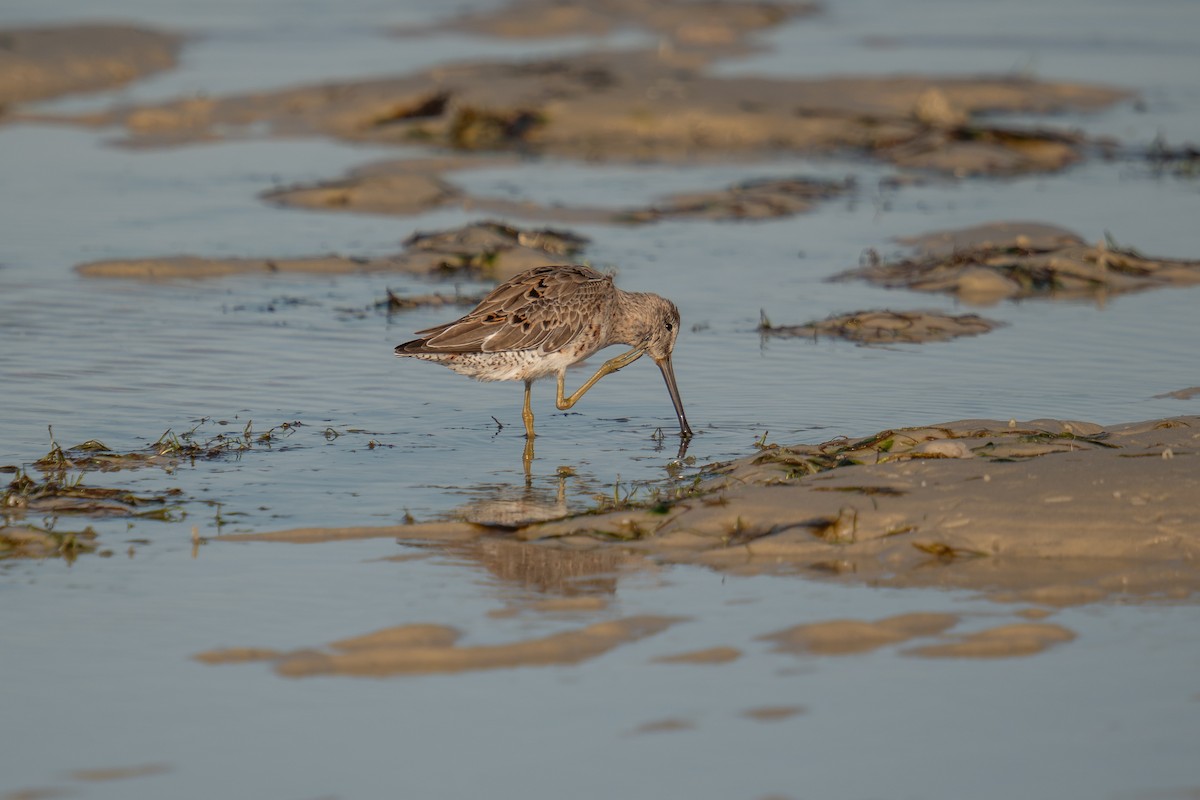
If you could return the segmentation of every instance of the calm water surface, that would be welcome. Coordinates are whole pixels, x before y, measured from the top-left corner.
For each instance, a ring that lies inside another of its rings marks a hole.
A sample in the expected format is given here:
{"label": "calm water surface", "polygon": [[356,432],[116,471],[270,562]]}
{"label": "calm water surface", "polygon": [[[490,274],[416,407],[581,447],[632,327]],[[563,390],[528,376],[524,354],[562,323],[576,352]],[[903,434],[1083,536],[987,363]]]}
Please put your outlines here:
{"label": "calm water surface", "polygon": [[[391,253],[410,232],[461,225],[474,217],[453,209],[409,219],[273,210],[255,197],[275,185],[324,179],[369,160],[421,153],[308,140],[240,142],[136,153],[108,146],[109,133],[30,125],[0,127],[0,220],[0,464],[28,464],[49,449],[48,424],[64,446],[92,438],[129,450],[207,418],[208,432],[302,422],[270,450],[177,469],[87,476],[87,483],[185,491],[181,522],[95,521],[110,558],[0,563],[0,673],[6,677],[0,732],[0,794],[43,788],[86,798],[333,797],[828,797],[839,798],[1184,797],[1200,788],[1197,609],[1103,604],[1054,614],[1079,639],[1036,657],[988,662],[919,660],[889,649],[862,656],[811,659],[775,653],[755,637],[796,623],[927,610],[961,614],[965,630],[1014,621],[1016,610],[957,593],[844,586],[784,575],[741,577],[641,561],[577,590],[608,600],[601,612],[488,616],[555,593],[499,573],[471,554],[403,546],[389,539],[314,545],[208,543],[194,550],[191,535],[440,518],[522,484],[519,384],[475,384],[436,366],[396,361],[390,347],[453,312],[429,309],[390,316],[367,310],[386,290],[453,291],[403,276],[263,277],[148,283],[82,281],[71,268],[84,260],[180,253],[221,256]],[[940,345],[869,350],[844,343],[758,339],[760,310],[781,325],[869,307],[957,309],[954,300],[824,281],[871,249],[895,253],[894,237],[1000,219],[1038,219],[1163,256],[1200,257],[1200,183],[1155,175],[1133,161],[1091,161],[1062,175],[879,190],[886,168],[854,161],[797,159],[750,166],[632,169],[543,162],[453,176],[472,192],[551,202],[621,205],[763,175],[855,176],[859,191],[801,218],[752,224],[668,223],[634,229],[584,226],[590,263],[618,269],[622,287],[669,295],[685,316],[675,367],[696,438],[688,453],[700,463],[747,454],[756,440],[809,441],[956,418],[1077,418],[1109,424],[1197,411],[1197,402],[1153,397],[1200,382],[1196,288],[1121,296],[1105,304],[1025,302],[982,311],[1010,325],[986,336]],[[927,0],[905,6],[849,0],[767,36],[775,51],[723,66],[722,71],[797,75],[865,71],[1012,72],[1114,83],[1141,91],[1145,103],[1056,121],[1145,146],[1161,131],[1173,142],[1200,139],[1199,57],[1190,48],[1200,17],[1193,3],[1022,3],[1012,10]],[[110,2],[112,16],[194,32],[180,69],[113,93],[48,103],[58,110],[416,69],[449,57],[512,57],[637,39],[528,44],[389,40],[381,26],[429,20],[421,8],[359,0],[328,7],[283,0],[210,4]],[[504,643],[643,612],[689,620],[583,665],[383,680],[283,679],[261,664],[204,666],[190,656],[234,644],[296,650],[402,623],[432,622],[461,628],[468,643]],[[663,481],[674,458],[671,404],[654,365],[640,363],[604,380],[571,414],[553,410],[551,385],[535,388],[539,433],[532,485],[552,494],[562,465],[572,507]],[[0,24],[73,20],[75,3],[15,1],[0,11]],[[655,657],[720,645],[742,649],[741,660],[718,666],[652,664]],[[74,773],[95,768],[146,768],[142,777],[99,782]],[[779,722],[756,721],[743,712],[772,705],[804,708]],[[667,719],[685,728],[648,734],[638,728]]]}

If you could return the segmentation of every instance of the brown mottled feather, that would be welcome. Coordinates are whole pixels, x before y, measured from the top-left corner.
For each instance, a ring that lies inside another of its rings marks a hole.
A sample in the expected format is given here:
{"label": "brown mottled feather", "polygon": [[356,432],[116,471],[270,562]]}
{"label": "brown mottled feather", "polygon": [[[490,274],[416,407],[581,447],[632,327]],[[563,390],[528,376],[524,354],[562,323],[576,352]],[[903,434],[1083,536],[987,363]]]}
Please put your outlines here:
{"label": "brown mottled feather", "polygon": [[[534,437],[533,416],[528,404],[533,380],[557,374],[558,408],[570,409],[596,381],[647,354],[653,358],[662,373],[679,419],[681,437],[692,437],[670,363],[680,324],[679,310],[668,300],[656,294],[620,291],[609,277],[584,266],[549,266],[526,271],[497,287],[473,310],[460,319],[419,332],[421,338],[395,346],[394,354],[442,364],[458,373],[484,381],[521,380],[527,385],[523,415],[527,437]],[[608,361],[571,396],[564,396],[564,379],[567,368],[612,344],[623,343],[635,349]],[[532,458],[531,449],[526,449],[526,467]]]}
{"label": "brown mottled feather", "polygon": [[423,339],[406,344],[406,352],[462,353],[530,350],[537,349],[547,353],[559,350],[579,335],[590,319],[603,309],[605,295],[612,296],[615,291],[611,277],[584,266],[552,266],[531,270],[497,287],[472,311],[460,319],[418,332]]}

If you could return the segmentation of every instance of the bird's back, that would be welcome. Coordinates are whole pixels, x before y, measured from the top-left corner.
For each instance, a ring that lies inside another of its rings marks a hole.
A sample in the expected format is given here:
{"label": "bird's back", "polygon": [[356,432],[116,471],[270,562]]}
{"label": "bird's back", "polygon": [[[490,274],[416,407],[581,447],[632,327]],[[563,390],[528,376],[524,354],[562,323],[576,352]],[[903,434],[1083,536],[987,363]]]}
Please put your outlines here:
{"label": "bird's back", "polygon": [[586,266],[549,266],[529,270],[498,286],[473,310],[459,319],[418,332],[420,338],[396,346],[395,353],[400,356],[430,356],[456,354],[531,351],[554,353],[581,339],[602,338],[605,320],[612,307],[616,290],[610,277]]}

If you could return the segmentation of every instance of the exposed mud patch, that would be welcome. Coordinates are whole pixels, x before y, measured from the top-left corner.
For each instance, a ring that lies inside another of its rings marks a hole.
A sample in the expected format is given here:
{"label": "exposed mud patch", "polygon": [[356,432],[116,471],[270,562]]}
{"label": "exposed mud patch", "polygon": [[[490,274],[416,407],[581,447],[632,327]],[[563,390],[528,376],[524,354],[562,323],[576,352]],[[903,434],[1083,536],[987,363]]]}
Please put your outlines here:
{"label": "exposed mud patch", "polygon": [[[887,159],[900,167],[941,172],[960,177],[983,175],[1008,175],[1034,171],[1050,171],[1062,168],[1078,160],[1081,148],[1088,142],[1083,134],[1045,129],[1019,129],[963,123],[945,127],[933,124],[911,139],[886,151]],[[921,107],[919,102],[915,114],[921,119]]]}
{"label": "exposed mud patch", "polygon": [[685,652],[661,657],[654,659],[654,663],[677,664],[722,664],[729,663],[738,659],[742,656],[742,652],[736,648],[725,646],[719,646],[701,650]]}
{"label": "exposed mud patch", "polygon": [[158,763],[140,765],[83,769],[74,770],[70,773],[70,777],[79,781],[102,782],[122,780],[153,775],[163,774],[171,770],[169,765]]}
{"label": "exposed mud patch", "polygon": [[340,307],[336,310],[341,316],[355,318],[362,318],[381,313],[387,316],[420,308],[435,308],[451,306],[473,307],[484,299],[485,294],[462,294],[446,295],[439,293],[408,295],[386,288],[385,297],[368,306],[359,308],[349,307]]}
{"label": "exposed mud patch", "polygon": [[635,223],[646,223],[666,219],[734,220],[775,219],[808,212],[819,202],[839,196],[853,189],[854,181],[823,181],[796,177],[775,179],[760,179],[743,182],[720,190],[674,195],[662,204],[647,209],[629,211],[618,215],[617,220]]}
{"label": "exposed mud patch", "polygon": [[283,206],[400,215],[410,215],[445,206],[458,206],[479,212],[509,217],[544,219],[560,222],[602,224],[646,224],[665,219],[736,220],[774,219],[812,211],[816,204],[853,191],[854,180],[829,181],[795,177],[750,180],[717,190],[667,196],[662,202],[641,208],[613,209],[557,205],[547,206],[502,198],[471,196],[445,179],[445,172],[514,162],[496,158],[478,162],[458,157],[383,162],[356,169],[343,179],[307,186],[287,187],[262,194],[265,200]]}
{"label": "exposed mud patch", "polygon": [[77,266],[75,271],[86,277],[160,280],[209,278],[243,274],[284,272],[322,274],[341,274],[365,272],[407,271],[407,263],[402,256],[375,258],[357,258],[334,255],[310,257],[273,259],[259,258],[210,258],[182,255],[149,258],[105,260],[84,263]]}
{"label": "exposed mud patch", "polygon": [[916,311],[898,312],[886,310],[872,310],[832,316],[827,319],[794,326],[774,326],[764,313],[758,329],[763,336],[818,338],[824,337],[844,339],[864,344],[919,343],[949,341],[958,337],[979,335],[993,330],[1004,324],[974,314],[964,315],[953,315],[932,311]]}
{"label": "exposed mud patch", "polygon": [[639,29],[653,33],[676,45],[706,46],[731,44],[744,38],[747,34],[776,26],[788,20],[814,13],[820,7],[813,3],[757,2],[724,2],[720,0],[701,2],[682,2],[674,0],[652,4],[645,4],[620,0],[590,0],[586,2],[566,4],[549,0],[519,0],[495,11],[469,13],[432,27],[398,30],[399,35],[414,35],[434,31],[452,31],[497,37],[531,39],[570,36],[604,36],[620,30]]}
{"label": "exposed mud patch", "polygon": [[268,202],[282,206],[399,215],[413,215],[446,206],[466,206],[479,207],[476,201],[444,178],[445,173],[470,168],[481,168],[517,163],[511,159],[477,159],[454,157],[380,162],[355,169],[342,179],[310,185],[287,187],[266,192],[261,195]]}
{"label": "exposed mud patch", "polygon": [[403,674],[449,673],[528,666],[575,664],[597,657],[621,645],[654,635],[680,621],[678,617],[638,616],[603,622],[549,636],[499,645],[460,646],[456,643],[460,635],[456,629],[435,625],[406,625],[332,643],[324,650],[302,650],[286,653],[239,648],[202,652],[194,657],[205,663],[214,664],[252,660],[247,654],[259,653],[262,659],[274,661],[277,673],[286,677],[305,677],[330,674],[357,676],[382,677]]}
{"label": "exposed mud patch", "polygon": [[984,304],[1006,299],[1045,297],[1060,299],[1102,299],[1108,295],[1174,285],[1200,284],[1200,262],[1146,257],[1135,250],[1106,243],[1090,246],[1072,232],[1039,224],[998,223],[951,231],[939,231],[900,241],[918,250],[918,256],[893,262],[877,260],[864,267],[841,274],[836,279],[860,278],[885,287],[955,294],[965,302]]}
{"label": "exposed mud patch", "polygon": [[1177,390],[1154,396],[1154,399],[1160,399],[1171,398],[1183,400],[1188,400],[1200,395],[1200,386]]}
{"label": "exposed mud patch", "polygon": [[408,541],[444,547],[459,544],[474,545],[489,532],[487,528],[463,522],[416,522],[399,526],[361,526],[300,528],[254,533],[225,534],[217,538],[222,541],[269,541],[296,544],[314,544],[341,541],[377,538],[400,538]]}
{"label": "exposed mud patch", "polygon": [[[173,768],[167,763],[147,763],[138,765],[84,768],[69,771],[65,777],[78,782],[88,783],[117,781],[164,774],[170,772]],[[54,798],[71,797],[79,794],[78,788],[52,787],[37,787],[14,790],[0,794],[0,800],[50,800]]]}
{"label": "exposed mud patch", "polygon": [[[1080,158],[1083,138],[1075,134],[991,127],[974,118],[981,113],[1101,110],[1128,95],[1106,87],[1015,78],[960,78],[932,76],[848,77],[802,79],[710,76],[703,71],[709,59],[693,52],[661,50],[593,53],[520,63],[478,63],[441,67],[411,76],[329,84],[211,99],[197,98],[86,115],[26,117],[126,129],[125,145],[154,146],[240,137],[319,135],[359,142],[433,145],[464,151],[511,151],[591,160],[672,161],[742,158],[790,152],[860,151],[900,165],[957,174],[1014,174],[1058,169]],[[415,188],[423,196],[437,198],[445,190],[434,181]]]}
{"label": "exposed mud patch", "polygon": [[67,93],[94,91],[118,86],[140,77],[174,67],[182,39],[174,35],[142,28],[121,25],[81,24],[60,27],[14,28],[0,30],[0,120],[5,105],[47,98]]}
{"label": "exposed mud patch", "polygon": [[32,788],[19,789],[0,795],[0,800],[51,800],[55,798],[61,798],[71,796],[71,791],[64,789],[49,787],[37,787]]}
{"label": "exposed mud patch", "polygon": [[1076,638],[1073,632],[1061,626],[1047,623],[1018,623],[993,628],[964,635],[951,642],[929,644],[905,650],[903,654],[931,658],[1004,658],[1033,655],[1044,651],[1054,645],[1071,641]]}
{"label": "exposed mud patch", "polygon": [[958,636],[947,636],[946,632],[961,622],[957,615],[943,613],[909,613],[872,622],[851,619],[802,624],[758,638],[775,643],[776,652],[817,655],[847,655],[869,652],[883,647],[908,643],[913,640],[935,638],[933,642],[912,647],[899,651],[904,655],[932,658],[1003,658],[1034,655],[1056,644],[1072,641],[1076,634],[1062,626],[1037,622],[1014,623]]}
{"label": "exposed mud patch", "polygon": [[597,596],[579,595],[581,596],[556,597],[515,605],[511,605],[488,613],[489,618],[498,619],[514,617],[525,611],[530,611],[555,615],[567,615],[590,614],[605,610],[610,603],[605,597]]}
{"label": "exposed mud patch", "polygon": [[779,722],[806,713],[807,709],[803,706],[766,706],[748,709],[742,712],[742,716],[761,722]]}
{"label": "exposed mud patch", "polygon": [[691,720],[683,718],[669,717],[644,723],[631,732],[635,734],[645,734],[679,732],[691,730],[696,728],[696,724]]}
{"label": "exposed mud patch", "polygon": [[549,229],[522,229],[496,222],[482,222],[451,230],[431,233],[416,232],[405,241],[406,250],[416,262],[431,264],[422,271],[442,273],[473,272],[499,280],[503,280],[531,268],[562,263],[581,252],[588,242],[587,238],[569,231]]}
{"label": "exposed mud patch", "polygon": [[804,624],[759,637],[763,640],[773,642],[777,652],[785,652],[830,655],[842,655],[868,652],[884,646],[905,642],[914,638],[934,636],[957,624],[959,619],[956,615],[936,613],[910,613],[872,622],[853,620],[840,620]]}
{"label": "exposed mud patch", "polygon": [[405,251],[391,256],[359,258],[334,255],[285,259],[235,258],[219,259],[185,256],[88,262],[75,267],[80,275],[99,278],[169,279],[198,279],[250,273],[288,272],[326,274],[397,272],[424,275],[467,274],[501,281],[528,269],[564,263],[583,248],[588,239],[569,232],[546,229],[522,229],[495,222],[481,222],[448,231],[415,234],[404,242]]}

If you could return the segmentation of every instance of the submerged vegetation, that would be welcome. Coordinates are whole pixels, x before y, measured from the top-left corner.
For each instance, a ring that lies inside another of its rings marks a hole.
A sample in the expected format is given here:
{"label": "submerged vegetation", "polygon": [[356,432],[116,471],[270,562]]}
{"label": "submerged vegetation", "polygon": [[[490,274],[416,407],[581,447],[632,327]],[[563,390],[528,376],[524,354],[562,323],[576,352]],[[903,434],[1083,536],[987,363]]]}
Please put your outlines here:
{"label": "submerged vegetation", "polygon": [[50,515],[77,514],[92,516],[115,516],[146,517],[171,520],[169,510],[162,508],[143,510],[146,506],[161,506],[182,493],[179,489],[170,489],[155,495],[141,495],[127,489],[85,486],[83,472],[73,474],[65,470],[43,470],[43,480],[37,481],[26,471],[20,470],[6,488],[0,500],[5,518],[33,513]]}
{"label": "submerged vegetation", "polygon": [[391,288],[386,288],[384,297],[364,307],[338,307],[339,314],[358,319],[381,313],[389,317],[393,314],[420,308],[451,306],[459,306],[472,307],[481,302],[485,295],[477,293],[473,294],[463,294],[457,291],[457,286],[455,293],[451,295],[437,293],[410,295],[394,292]]}
{"label": "submerged vegetation", "polygon": [[1178,178],[1191,179],[1200,177],[1200,146],[1188,143],[1178,146],[1170,145],[1161,133],[1154,141],[1145,153],[1145,159],[1155,176],[1168,175]]}
{"label": "submerged vegetation", "polygon": [[[239,433],[218,432],[214,434],[202,434],[200,429],[213,419],[204,416],[189,429],[180,433],[168,428],[153,444],[141,449],[125,452],[115,451],[96,439],[90,439],[78,445],[65,449],[59,445],[50,428],[51,448],[47,453],[32,464],[41,471],[90,470],[105,471],[153,466],[161,467],[169,470],[183,461],[209,460],[231,455],[240,456],[243,452],[256,448],[269,448],[280,439],[291,435],[302,423],[298,421],[285,422],[262,431],[254,431],[252,420],[247,422]],[[227,421],[218,421],[217,425],[228,425]]]}
{"label": "submerged vegetation", "polygon": [[[28,466],[8,466],[1,469],[14,476],[0,494],[0,559],[19,557],[43,558],[61,556],[72,560],[77,554],[95,551],[97,534],[90,526],[81,531],[61,532],[54,530],[59,516],[136,519],[175,522],[187,516],[180,506],[185,499],[178,486],[142,494],[126,488],[92,485],[86,481],[89,473],[155,467],[171,472],[181,463],[240,456],[251,449],[269,449],[280,439],[290,436],[302,423],[297,421],[285,422],[259,432],[250,420],[237,432],[204,432],[211,418],[205,417],[180,434],[170,428],[145,448],[124,452],[116,451],[94,438],[64,449],[56,440],[50,428],[50,450]],[[44,518],[41,527],[24,522],[32,514]]]}
{"label": "submerged vegetation", "polygon": [[[96,539],[98,533],[89,526],[79,531],[62,532],[34,526],[4,526],[0,527],[0,560],[16,558],[47,558],[60,557],[72,563],[79,554],[97,551]],[[110,551],[102,551],[101,555],[111,555]]]}

